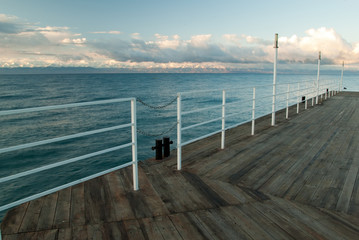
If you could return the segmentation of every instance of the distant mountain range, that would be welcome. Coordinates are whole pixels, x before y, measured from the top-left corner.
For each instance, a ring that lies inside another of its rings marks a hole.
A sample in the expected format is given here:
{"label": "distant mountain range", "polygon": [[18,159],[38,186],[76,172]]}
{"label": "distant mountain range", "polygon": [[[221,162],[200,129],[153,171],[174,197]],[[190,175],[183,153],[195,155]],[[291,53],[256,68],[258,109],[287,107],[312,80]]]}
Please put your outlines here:
{"label": "distant mountain range", "polygon": [[[149,69],[139,68],[102,68],[80,67],[48,67],[26,68],[20,68],[0,68],[0,74],[95,74],[118,73],[272,73],[272,69],[260,70],[243,70],[216,68],[170,68],[166,69],[162,68],[153,68]],[[278,74],[316,74],[316,71],[314,70],[305,71],[301,69],[291,69],[285,70],[278,70]],[[339,70],[321,70],[321,74],[340,74]],[[351,73],[358,74],[358,72],[345,71],[346,74]]]}

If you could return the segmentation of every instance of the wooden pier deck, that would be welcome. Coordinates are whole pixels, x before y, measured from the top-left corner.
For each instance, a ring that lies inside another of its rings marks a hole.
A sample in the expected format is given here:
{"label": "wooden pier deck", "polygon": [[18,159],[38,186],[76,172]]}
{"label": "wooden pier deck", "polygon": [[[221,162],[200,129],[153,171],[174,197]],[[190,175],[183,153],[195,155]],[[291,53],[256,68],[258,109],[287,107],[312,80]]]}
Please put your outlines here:
{"label": "wooden pier deck", "polygon": [[265,117],[257,120],[256,135],[250,136],[250,126],[246,124],[226,132],[226,149],[220,150],[220,136],[214,136],[192,144],[183,149],[183,170],[176,171],[176,154],[164,161],[148,160],[140,163],[139,172],[140,191],[132,191],[132,176],[130,168],[117,171],[16,207],[8,212],[1,225],[2,239],[194,239],[359,239],[359,93],[344,92],[319,104],[304,111],[302,104],[299,115],[295,113],[295,108],[291,109],[289,120],[285,120],[284,113],[278,113],[276,126],[270,128],[270,117]]}

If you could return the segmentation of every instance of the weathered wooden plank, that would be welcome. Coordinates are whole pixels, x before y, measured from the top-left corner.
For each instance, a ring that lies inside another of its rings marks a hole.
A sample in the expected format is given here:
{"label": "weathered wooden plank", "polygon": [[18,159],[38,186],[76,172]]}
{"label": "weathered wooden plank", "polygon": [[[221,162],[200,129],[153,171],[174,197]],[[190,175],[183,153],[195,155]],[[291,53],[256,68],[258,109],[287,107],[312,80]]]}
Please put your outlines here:
{"label": "weathered wooden plank", "polygon": [[125,168],[127,169],[122,169],[123,175],[122,179],[124,188],[126,193],[126,198],[128,198],[132,211],[133,211],[136,218],[140,218],[151,217],[153,216],[152,212],[147,203],[145,199],[144,194],[141,190],[137,191],[134,191],[132,187],[132,172],[130,168]]}
{"label": "weathered wooden plank", "polygon": [[[306,168],[311,155],[317,147],[315,146],[320,142],[316,140],[316,136],[320,130],[314,127],[307,130],[311,134],[305,137],[310,141],[301,139],[301,143],[297,146],[293,144],[288,150],[289,154],[286,158],[287,160],[286,164],[281,164],[281,168],[277,172],[276,176],[272,176],[270,180],[263,184],[260,188],[262,190],[270,193],[277,196],[284,196],[288,192],[290,188],[296,180],[301,170]],[[297,124],[296,127],[300,127]]]}
{"label": "weathered wooden plank", "polygon": [[140,168],[139,166],[138,170],[140,186],[140,190],[143,194],[148,207],[151,211],[153,216],[166,215],[170,214],[169,213],[169,212],[162,200],[157,193],[148,179],[141,166]]}
{"label": "weathered wooden plank", "polygon": [[91,180],[84,183],[84,192],[85,212],[85,216],[86,224],[93,224],[101,222],[105,220],[106,220],[106,215],[104,210],[106,206],[104,199],[104,190],[102,186],[101,185],[101,180],[98,178],[96,178]]}
{"label": "weathered wooden plank", "polygon": [[58,192],[58,197],[57,202],[54,219],[53,224],[53,228],[66,228],[70,226],[71,196],[71,188],[67,188]]}
{"label": "weathered wooden plank", "polygon": [[336,209],[343,212],[348,212],[349,206],[350,201],[352,196],[354,185],[358,175],[359,170],[359,166],[353,166],[349,171],[347,175],[345,183],[340,195],[339,199],[336,206]]}
{"label": "weathered wooden plank", "polygon": [[302,164],[303,168],[299,170],[297,175],[295,179],[291,185],[288,189],[284,194],[284,196],[289,197],[294,200],[298,194],[301,190],[303,186],[303,183],[306,182],[313,172],[314,171],[309,171],[313,169],[313,167],[317,166],[316,161],[320,156],[320,155],[323,151],[327,149],[329,143],[336,133],[336,131],[323,135],[330,135],[325,137],[328,141],[320,141],[318,147],[314,147],[308,151],[309,157],[305,159],[304,158],[302,162],[305,164]]}
{"label": "weathered wooden plank", "polygon": [[[163,177],[168,184],[169,188],[174,188],[170,186],[175,186],[175,192],[172,196],[171,201],[173,202],[180,201],[181,207],[186,209],[184,211],[189,211],[198,209],[202,209],[209,208],[214,206],[206,197],[201,194],[193,183],[187,179],[183,176],[183,172],[187,172],[185,170],[181,171],[172,170],[160,168],[156,168]],[[181,211],[176,211],[179,212]]]}
{"label": "weathered wooden plank", "polygon": [[215,206],[219,207],[220,206],[225,206],[229,205],[226,201],[208,186],[200,177],[196,175],[186,171],[182,171],[182,175],[196,188],[198,192],[202,195]]}
{"label": "weathered wooden plank", "polygon": [[84,183],[81,183],[72,187],[71,188],[71,217],[71,221],[70,222],[71,226],[80,226],[85,224],[85,205],[84,200],[85,202],[84,195]]}
{"label": "weathered wooden plank", "polygon": [[94,239],[109,240],[108,236],[106,234],[103,224],[89,224],[91,225],[87,225],[87,235],[89,239]]}
{"label": "weathered wooden plank", "polygon": [[122,222],[117,222],[105,223],[104,225],[105,237],[107,237],[109,239],[128,239],[127,232],[125,227],[124,222],[120,221]]}
{"label": "weathered wooden plank", "polygon": [[227,216],[235,221],[236,225],[240,226],[244,231],[247,234],[252,238],[255,239],[274,239],[267,232],[262,229],[262,227],[257,224],[256,221],[253,221],[252,218],[255,219],[255,216],[250,216],[246,215],[241,209],[247,207],[247,205],[240,205],[242,206],[234,207],[222,207],[221,209]]}
{"label": "weathered wooden plank", "polygon": [[19,232],[27,232],[36,231],[40,213],[43,204],[44,198],[38,198],[40,199],[36,199],[30,202],[28,206],[22,222],[21,223],[19,230]]}
{"label": "weathered wooden plank", "polygon": [[101,203],[102,209],[99,210],[104,212],[104,220],[105,222],[109,222],[118,221],[119,220],[116,213],[116,206],[113,202],[112,200],[111,191],[108,185],[107,179],[105,177],[102,177],[98,178],[100,186],[102,189],[103,197],[102,195]]}
{"label": "weathered wooden plank", "polygon": [[276,205],[271,201],[264,203],[252,203],[251,205],[267,217],[270,221],[274,222],[289,235],[294,239],[322,239],[323,237],[316,232],[311,226],[303,223],[301,218],[292,215],[287,211]]}
{"label": "weathered wooden plank", "polygon": [[[197,211],[194,213],[201,225],[205,226],[209,234],[215,239],[251,239],[247,233],[242,229],[240,227],[240,223],[233,218],[229,218],[232,216],[227,216],[224,212],[217,209],[211,209],[204,211]],[[228,207],[223,207],[226,208]]]}
{"label": "weathered wooden plank", "polygon": [[54,230],[37,231],[35,235],[33,237],[34,239],[41,240],[57,240],[58,234],[58,230],[56,229],[52,229]]}
{"label": "weathered wooden plank", "polygon": [[[174,184],[171,188],[171,185],[167,182],[168,180],[163,175],[158,172],[156,168],[151,168],[151,172],[148,176],[153,186],[153,187],[160,197],[164,203],[166,207],[170,213],[182,212],[186,211],[185,205],[184,202],[183,195],[182,193],[182,197]],[[173,200],[176,199],[175,201]]]}
{"label": "weathered wooden plank", "polygon": [[72,229],[72,234],[71,232],[72,239],[77,240],[81,240],[90,239],[88,235],[87,229],[87,225],[84,225],[80,226],[73,226]]}
{"label": "weathered wooden plank", "polygon": [[48,195],[43,198],[44,200],[37,225],[37,231],[51,229],[53,225],[56,209],[57,202],[58,198],[58,192]]}
{"label": "weathered wooden plank", "polygon": [[62,228],[58,229],[58,236],[57,240],[63,240],[72,239],[72,229],[70,228]]}
{"label": "weathered wooden plank", "polygon": [[182,239],[181,235],[179,233],[169,217],[167,216],[157,216],[159,217],[155,217],[155,221],[156,225],[159,230],[161,234],[164,239]]}
{"label": "weathered wooden plank", "polygon": [[134,219],[135,217],[130,205],[129,200],[126,196],[126,193],[122,182],[120,178],[119,172],[116,172],[105,175],[104,177],[107,181],[113,204],[115,209],[114,210],[116,217],[117,220],[121,220]]}
{"label": "weathered wooden plank", "polygon": [[261,228],[263,232],[264,231],[270,235],[270,238],[275,239],[294,239],[295,237],[296,236],[292,236],[277,222],[272,220],[266,216],[266,214],[260,211],[251,204],[253,203],[250,203],[243,206],[238,206],[238,207],[250,220],[250,224],[254,224],[257,228]]}
{"label": "weathered wooden plank", "polygon": [[200,228],[195,225],[193,221],[189,220],[187,216],[182,213],[178,213],[180,214],[173,214],[169,216],[173,224],[183,239],[206,239],[206,238],[204,234]]}
{"label": "weathered wooden plank", "polygon": [[5,216],[1,224],[1,228],[2,234],[15,234],[19,232],[19,228],[20,226],[29,204],[29,202],[22,204],[8,211]]}
{"label": "weathered wooden plank", "polygon": [[331,239],[339,239],[345,236],[349,239],[354,239],[358,236],[358,232],[345,226],[346,225],[341,224],[333,219],[329,219],[325,216],[318,210],[312,207],[306,205],[300,204],[295,203],[281,199],[277,199],[277,203],[281,205],[282,208],[285,207],[285,210],[292,214],[302,221],[304,221],[307,225],[312,227],[319,234],[326,238]]}
{"label": "weathered wooden plank", "polygon": [[154,218],[143,218],[139,220],[139,222],[140,226],[145,239],[164,239],[154,220]]}
{"label": "weathered wooden plank", "polygon": [[140,225],[137,220],[128,220],[124,221],[124,224],[127,234],[129,240],[134,239],[134,240],[138,240],[145,239],[141,229]]}
{"label": "weathered wooden plank", "polygon": [[57,240],[58,238],[58,230],[56,229],[52,229],[54,230],[49,230],[32,232],[28,232],[15,234],[7,235],[3,235],[3,240],[16,240],[20,239],[33,240]]}
{"label": "weathered wooden plank", "polygon": [[25,233],[20,233],[8,235],[3,235],[3,240],[16,240],[20,239],[33,240],[37,240],[36,236],[36,232],[27,232]]}
{"label": "weathered wooden plank", "polygon": [[224,182],[216,180],[212,180],[204,178],[201,179],[214,191],[226,201],[230,205],[234,205],[246,203],[252,201],[256,201],[251,197],[247,195],[244,191],[235,185],[234,185]]}

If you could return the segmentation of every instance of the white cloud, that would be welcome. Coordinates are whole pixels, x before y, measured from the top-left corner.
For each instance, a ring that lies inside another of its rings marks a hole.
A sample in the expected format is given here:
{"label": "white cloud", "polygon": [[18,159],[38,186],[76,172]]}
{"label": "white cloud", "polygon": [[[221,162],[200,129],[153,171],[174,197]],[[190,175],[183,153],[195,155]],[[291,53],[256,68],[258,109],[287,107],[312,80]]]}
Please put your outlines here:
{"label": "white cloud", "polygon": [[[122,40],[120,31],[92,32],[100,34],[108,34],[105,39],[99,40],[87,38],[80,33],[76,33],[66,26],[39,26],[22,20],[14,16],[0,14],[0,66],[80,66],[103,67],[126,67],[133,68],[137,67],[154,68],[200,68],[204,67],[233,68],[240,66],[247,67],[255,65],[270,64],[273,60],[273,41],[262,39],[251,35],[224,34],[218,41],[211,34],[194,35],[188,39],[182,39],[178,34],[170,36],[156,33],[153,40],[143,40],[140,33],[133,33],[130,40]],[[322,51],[323,57],[323,63],[333,63],[338,64],[344,61],[350,64],[359,64],[359,43],[348,43],[332,28],[308,29],[303,35],[279,36],[279,58],[280,62],[309,63],[316,63],[318,51]]]}
{"label": "white cloud", "polygon": [[131,35],[133,39],[140,39],[141,37],[140,38],[140,33],[132,33]]}
{"label": "white cloud", "polygon": [[310,60],[315,61],[317,57],[318,52],[321,51],[323,55],[323,59],[329,63],[333,63],[337,64],[340,63],[344,60],[351,63],[355,62],[359,63],[359,56],[355,52],[355,44],[354,46],[345,41],[334,29],[330,28],[325,28],[324,27],[317,29],[310,29],[306,31],[306,36],[302,37],[295,35],[288,37],[280,37],[279,39],[280,55],[282,59],[300,62],[305,62]]}
{"label": "white cloud", "polygon": [[155,36],[157,39],[157,41],[153,42],[153,41],[149,43],[153,43],[159,47],[159,48],[164,49],[176,49],[181,46],[181,43],[179,35],[175,35],[171,37],[174,38],[171,40],[169,36],[157,34],[155,34]]}
{"label": "white cloud", "polygon": [[65,44],[74,44],[81,45],[85,43],[86,43],[86,38],[80,38],[74,39],[66,38],[61,41],[61,42]]}
{"label": "white cloud", "polygon": [[23,21],[15,17],[5,15],[1,14],[0,17],[0,52],[3,52],[0,56],[0,66],[40,67],[53,65],[54,66],[70,66],[74,65],[88,63],[92,60],[90,56],[91,50],[83,47],[86,42],[86,38],[80,37],[81,34],[72,32],[68,27],[46,26],[44,27]]}
{"label": "white cloud", "polygon": [[205,35],[196,35],[191,37],[190,44],[195,47],[201,48],[205,48],[208,47],[209,42],[212,36],[211,34],[207,34]]}
{"label": "white cloud", "polygon": [[238,46],[239,48],[241,45],[241,38],[239,37],[235,34],[224,34],[223,37],[224,39],[230,43],[231,43]]}
{"label": "white cloud", "polygon": [[114,30],[110,31],[102,31],[92,32],[90,33],[97,34],[110,34],[117,35],[122,34],[122,32]]}

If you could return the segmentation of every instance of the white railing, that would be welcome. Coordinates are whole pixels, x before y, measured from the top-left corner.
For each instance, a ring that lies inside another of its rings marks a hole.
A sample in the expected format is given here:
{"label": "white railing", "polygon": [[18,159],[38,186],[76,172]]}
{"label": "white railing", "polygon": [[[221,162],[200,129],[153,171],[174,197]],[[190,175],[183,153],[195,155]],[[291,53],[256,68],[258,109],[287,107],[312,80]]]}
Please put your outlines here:
{"label": "white railing", "polygon": [[[221,149],[225,149],[225,131],[245,123],[252,122],[251,133],[253,136],[255,132],[255,120],[272,112],[272,123],[275,122],[275,112],[286,108],[286,118],[289,118],[289,107],[293,105],[297,105],[297,113],[299,113],[300,107],[302,101],[306,110],[308,106],[308,100],[312,99],[312,107],[314,104],[314,99],[321,97],[326,99],[339,91],[340,87],[337,82],[327,82],[321,81],[319,88],[312,81],[302,82],[280,84],[275,84],[276,91],[271,92],[274,85],[265,85],[252,88],[243,88],[220,90],[222,89],[210,90],[206,90],[177,93],[177,169],[181,171],[182,165],[182,147],[189,144],[203,139],[221,132]],[[216,121],[221,123],[212,127],[210,132],[183,142],[183,132],[194,129],[198,127],[215,123]],[[213,98],[213,103],[200,107],[193,103],[190,110],[183,111],[185,103],[194,99],[198,101],[198,94],[206,94],[207,99],[213,96],[218,96]],[[183,118],[192,114],[199,114],[206,111],[208,119],[197,122],[193,120],[196,117],[192,117],[189,125],[183,126]],[[228,93],[239,93],[236,97],[238,100],[228,102],[227,92]],[[226,126],[228,118],[232,118],[237,117],[239,118],[229,126]],[[234,113],[230,113],[228,106],[235,106],[236,110]],[[240,94],[246,95],[245,100],[240,100]],[[262,106],[259,112],[255,105]],[[275,105],[273,108],[273,101]]]}
{"label": "white railing", "polygon": [[54,163],[12,175],[0,178],[0,184],[5,182],[37,173],[57,167],[72,163],[93,157],[125,148],[132,147],[132,161],[97,173],[71,182],[45,191],[7,204],[0,207],[0,212],[21,204],[72,186],[97,177],[122,168],[132,165],[133,177],[133,186],[134,190],[139,190],[138,181],[138,170],[137,147],[137,134],[136,111],[136,98],[124,98],[122,99],[115,99],[77,103],[40,107],[12,110],[0,111],[0,116],[5,116],[10,115],[59,109],[65,109],[77,107],[90,106],[102,104],[118,103],[125,102],[130,102],[131,116],[131,122],[106,128],[98,129],[60,137],[42,140],[34,142],[8,147],[0,149],[0,154],[24,149],[37,146],[58,142],[90,135],[112,131],[125,128],[131,128],[131,142],[95,152]]}

